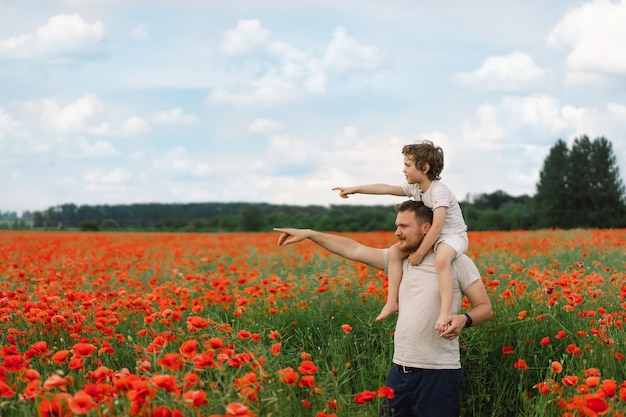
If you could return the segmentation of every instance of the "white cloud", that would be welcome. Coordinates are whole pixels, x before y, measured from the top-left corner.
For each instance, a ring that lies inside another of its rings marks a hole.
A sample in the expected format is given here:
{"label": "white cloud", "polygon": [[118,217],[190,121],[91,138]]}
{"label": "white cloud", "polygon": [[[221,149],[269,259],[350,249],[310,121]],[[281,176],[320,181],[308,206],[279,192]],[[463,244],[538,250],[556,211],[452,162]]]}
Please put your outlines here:
{"label": "white cloud", "polygon": [[133,174],[129,170],[122,168],[114,168],[109,171],[95,170],[86,173],[84,177],[84,187],[86,191],[97,192],[104,191],[125,190],[133,178]]}
{"label": "white cloud", "polygon": [[263,72],[251,80],[245,80],[241,83],[230,88],[218,88],[206,99],[210,103],[224,103],[236,106],[260,106],[265,107],[297,100],[310,94],[318,94],[325,91],[325,76],[316,61],[305,53],[285,43],[279,42],[268,43],[267,51],[273,60],[265,63]]}
{"label": "white cloud", "polygon": [[76,53],[93,52],[104,36],[104,25],[100,20],[89,24],[79,15],[59,15],[51,17],[45,25],[38,28],[32,33],[13,36],[0,40],[0,54],[10,58],[25,59],[71,55]]}
{"label": "white cloud", "polygon": [[223,33],[223,40],[219,47],[220,51],[228,55],[233,55],[245,53],[259,45],[262,45],[267,39],[270,33],[262,27],[261,23],[257,20],[241,20],[238,21],[235,29]]}
{"label": "white cloud", "polygon": [[[250,66],[244,64],[241,74],[232,85],[215,88],[207,98],[208,103],[219,104],[223,103],[235,106],[261,106],[266,107],[291,102],[326,93],[329,73],[343,73],[351,71],[374,70],[382,67],[386,61],[385,54],[376,47],[362,44],[348,36],[344,28],[339,28],[335,31],[333,39],[326,49],[325,56],[321,58],[304,51],[286,42],[270,40],[268,32],[263,30],[259,21],[240,21],[234,31],[227,32],[227,41],[220,46],[223,52],[242,55],[242,59],[255,47],[263,47],[264,56],[250,56]],[[258,68],[258,71],[250,71],[249,68]],[[369,78],[362,82],[372,82]]]}
{"label": "white cloud", "polygon": [[15,119],[5,112],[0,107],[0,140],[7,136],[7,134],[14,132],[18,127],[19,125]]}
{"label": "white cloud", "polygon": [[125,136],[130,136],[147,133],[150,129],[149,125],[144,119],[137,116],[133,116],[128,118],[122,123],[121,130],[121,134]]}
{"label": "white cloud", "polygon": [[566,62],[568,70],[573,72],[626,75],[626,1],[613,2],[606,0],[595,0],[569,11],[549,34],[546,41],[548,46],[555,49],[569,51]]}
{"label": "white cloud", "polygon": [[45,127],[57,132],[66,133],[80,132],[84,131],[89,120],[93,118],[101,108],[101,102],[94,96],[88,95],[79,98],[74,102],[64,106],[56,101],[51,99],[43,99],[36,101],[26,102],[24,106],[39,117]]}
{"label": "white cloud", "polygon": [[108,123],[104,122],[103,122],[96,126],[90,127],[87,129],[87,133],[92,135],[101,136],[109,134],[111,134],[111,130]]}
{"label": "white cloud", "polygon": [[208,162],[197,160],[203,156],[195,155],[189,155],[187,149],[179,146],[171,149],[162,154],[152,159],[151,164],[154,172],[163,177],[168,178],[172,176],[185,177],[189,176],[194,177],[204,177],[210,174],[214,171],[213,167]]}
{"label": "white cloud", "polygon": [[565,127],[563,110],[560,105],[557,99],[549,95],[542,94],[522,97],[516,96],[504,96],[501,101],[501,106],[504,112],[508,114],[507,119],[514,117],[519,121],[519,125],[525,125],[540,129],[548,133],[555,134],[562,131]]}
{"label": "white cloud", "polygon": [[154,113],[150,119],[156,123],[163,124],[194,124],[198,122],[198,116],[191,114],[186,114],[182,109],[178,108],[174,108],[172,109]]}
{"label": "white cloud", "polygon": [[326,88],[326,75],[316,59],[286,43],[280,42],[272,42],[268,47],[268,51],[276,57],[280,64],[278,70],[280,76],[286,79],[293,80],[302,86],[304,90],[313,93],[323,93]]}
{"label": "white cloud", "polygon": [[135,27],[131,30],[130,35],[131,39],[138,41],[145,41],[149,39],[150,37],[150,29],[148,25],[144,23],[141,23]]}
{"label": "white cloud", "polygon": [[476,114],[479,120],[479,125],[477,128],[473,128],[468,122],[463,125],[463,136],[472,143],[476,144],[477,148],[488,149],[492,148],[503,136],[505,131],[499,124],[497,107],[490,104],[483,104],[476,109]]}
{"label": "white cloud", "polygon": [[79,152],[79,156],[84,157],[102,157],[114,155],[118,154],[118,152],[109,141],[98,140],[93,143],[84,138],[80,137],[75,140]]}
{"label": "white cloud", "polygon": [[333,38],[328,46],[323,60],[325,68],[335,71],[343,72],[344,71],[358,69],[375,69],[382,66],[385,61],[385,56],[377,47],[362,44],[349,36],[344,28],[340,27],[335,30]]}
{"label": "white cloud", "polygon": [[520,52],[514,52],[508,55],[488,57],[476,71],[457,73],[454,77],[455,82],[467,88],[509,92],[526,90],[537,86],[541,84],[547,79],[548,71],[537,66],[530,55]]}
{"label": "white cloud", "polygon": [[248,130],[253,132],[268,133],[278,132],[282,128],[282,124],[276,121],[268,119],[264,119],[260,118],[255,120],[248,128]]}

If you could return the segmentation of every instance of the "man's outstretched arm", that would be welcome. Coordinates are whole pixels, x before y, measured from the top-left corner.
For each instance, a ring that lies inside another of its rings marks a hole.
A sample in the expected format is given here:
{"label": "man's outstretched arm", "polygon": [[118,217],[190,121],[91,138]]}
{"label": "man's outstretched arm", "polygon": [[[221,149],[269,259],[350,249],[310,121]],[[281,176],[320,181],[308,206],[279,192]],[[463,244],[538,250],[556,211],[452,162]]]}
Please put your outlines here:
{"label": "man's outstretched arm", "polygon": [[273,229],[281,234],[278,240],[278,245],[281,246],[296,243],[305,240],[310,240],[326,250],[350,260],[363,263],[381,270],[384,269],[384,250],[363,245],[349,238],[345,237],[316,231],[309,229],[275,228]]}

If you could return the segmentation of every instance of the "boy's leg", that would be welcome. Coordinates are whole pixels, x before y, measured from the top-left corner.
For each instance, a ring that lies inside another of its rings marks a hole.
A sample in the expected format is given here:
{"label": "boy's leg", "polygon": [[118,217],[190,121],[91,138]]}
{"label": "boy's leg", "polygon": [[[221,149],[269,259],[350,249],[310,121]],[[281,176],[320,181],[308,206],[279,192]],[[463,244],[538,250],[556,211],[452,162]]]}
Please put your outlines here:
{"label": "boy's leg", "polygon": [[402,274],[402,266],[403,260],[407,255],[399,247],[397,243],[390,248],[388,255],[388,290],[386,303],[380,313],[376,318],[375,321],[380,321],[386,318],[390,315],[398,311],[398,295]]}
{"label": "boy's leg", "polygon": [[437,246],[435,258],[435,265],[438,275],[441,303],[440,314],[435,326],[435,330],[440,333],[447,329],[452,313],[453,276],[452,275],[451,264],[457,255],[455,249],[444,242],[440,242]]}

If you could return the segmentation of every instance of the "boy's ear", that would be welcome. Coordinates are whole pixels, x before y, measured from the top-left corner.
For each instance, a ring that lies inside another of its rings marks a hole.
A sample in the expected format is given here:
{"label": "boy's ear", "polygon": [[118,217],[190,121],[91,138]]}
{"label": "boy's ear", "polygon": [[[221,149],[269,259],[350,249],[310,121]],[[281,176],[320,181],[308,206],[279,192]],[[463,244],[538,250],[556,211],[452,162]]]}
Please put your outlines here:
{"label": "boy's ear", "polygon": [[430,168],[430,167],[429,163],[424,163],[422,167],[421,168],[422,172],[425,174],[429,172]]}

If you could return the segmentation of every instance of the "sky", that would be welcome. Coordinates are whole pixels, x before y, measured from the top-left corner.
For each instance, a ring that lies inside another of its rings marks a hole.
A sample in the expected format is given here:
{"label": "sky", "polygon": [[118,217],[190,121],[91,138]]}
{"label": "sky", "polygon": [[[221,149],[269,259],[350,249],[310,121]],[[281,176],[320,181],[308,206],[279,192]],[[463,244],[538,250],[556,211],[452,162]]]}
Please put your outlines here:
{"label": "sky", "polygon": [[333,187],[375,183],[404,183],[402,145],[426,139],[443,148],[445,163],[441,178],[461,201],[473,195],[503,191],[512,196],[534,195],[544,160],[559,138],[570,144],[579,136],[606,137],[612,144],[622,179],[626,172],[626,1],[527,0],[523,1],[327,0],[308,1],[250,0],[0,0],[0,165],[5,173],[0,185],[0,211],[34,211],[69,203],[77,205],[212,202],[258,202],[295,205],[396,204],[401,197],[356,195],[341,200]]}

